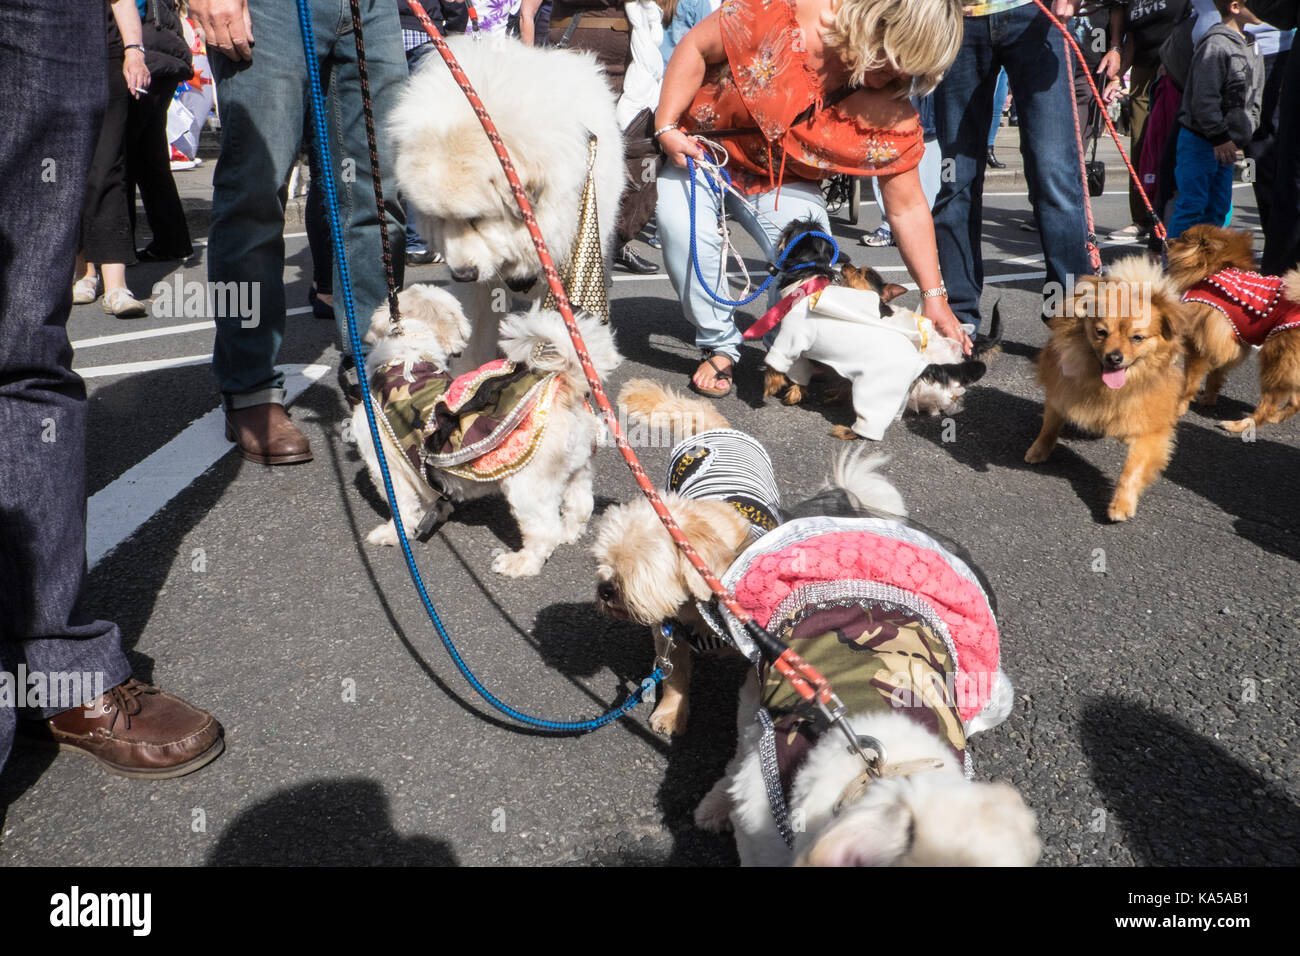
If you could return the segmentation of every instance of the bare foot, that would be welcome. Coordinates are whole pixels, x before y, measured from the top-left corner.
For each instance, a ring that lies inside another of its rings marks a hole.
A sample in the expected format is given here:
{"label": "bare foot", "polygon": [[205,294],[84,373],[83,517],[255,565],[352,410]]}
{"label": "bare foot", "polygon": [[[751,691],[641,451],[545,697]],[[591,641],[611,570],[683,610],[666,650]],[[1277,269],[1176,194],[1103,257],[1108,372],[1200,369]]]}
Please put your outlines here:
{"label": "bare foot", "polygon": [[731,393],[734,370],[734,363],[730,357],[716,352],[703,361],[692,377],[691,383],[694,390],[709,397],[721,397]]}

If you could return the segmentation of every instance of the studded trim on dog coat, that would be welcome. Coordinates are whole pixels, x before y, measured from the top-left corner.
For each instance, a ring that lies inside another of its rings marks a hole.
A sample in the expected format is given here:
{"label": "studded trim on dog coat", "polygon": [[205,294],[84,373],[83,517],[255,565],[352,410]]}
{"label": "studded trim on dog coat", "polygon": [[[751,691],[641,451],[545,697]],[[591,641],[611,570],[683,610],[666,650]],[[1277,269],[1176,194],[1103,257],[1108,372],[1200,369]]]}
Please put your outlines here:
{"label": "studded trim on dog coat", "polygon": [[1232,325],[1238,341],[1259,347],[1271,336],[1285,329],[1300,327],[1300,302],[1289,300],[1282,293],[1283,278],[1228,267],[1195,284],[1183,296],[1183,301],[1209,305],[1221,312]]}
{"label": "studded trim on dog coat", "polygon": [[499,359],[454,379],[432,363],[397,361],[374,371],[369,385],[382,413],[381,419],[410,464],[430,483],[435,483],[432,471],[445,471],[473,481],[498,481],[526,467],[540,444],[560,380],[556,373],[542,373]]}
{"label": "studded trim on dog coat", "polygon": [[761,443],[751,436],[733,429],[710,429],[680,442],[671,452],[666,485],[686,498],[723,500],[733,505],[751,524],[751,534],[756,537],[778,526],[781,522],[780,499],[770,458]]}

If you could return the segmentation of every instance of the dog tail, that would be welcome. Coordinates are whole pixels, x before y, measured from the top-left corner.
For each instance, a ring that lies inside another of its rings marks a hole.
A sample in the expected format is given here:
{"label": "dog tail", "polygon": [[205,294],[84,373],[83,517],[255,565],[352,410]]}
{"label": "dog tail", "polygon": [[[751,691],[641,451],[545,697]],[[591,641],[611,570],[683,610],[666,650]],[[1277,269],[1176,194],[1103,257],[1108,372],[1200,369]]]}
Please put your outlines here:
{"label": "dog tail", "polygon": [[1282,288],[1283,294],[1288,300],[1293,301],[1300,302],[1300,267],[1289,270],[1282,277],[1283,281]]}
{"label": "dog tail", "polygon": [[[562,373],[586,392],[584,371],[561,315],[557,311],[543,310],[535,304],[529,312],[509,315],[502,321],[499,342],[502,351],[507,359],[537,371]],[[594,316],[579,312],[576,317],[581,335],[596,372],[602,379],[619,366],[623,359],[616,347],[610,327]]]}
{"label": "dog tail", "polygon": [[889,456],[879,453],[866,454],[864,446],[857,446],[839,454],[834,462],[832,478],[833,485],[845,491],[860,507],[903,517],[907,517],[907,509],[901,495],[891,482],[879,471],[889,460]]}
{"label": "dog tail", "polygon": [[677,440],[685,439],[706,430],[730,427],[726,418],[719,413],[711,403],[690,397],[681,392],[648,379],[634,379],[628,381],[619,392],[618,403],[625,410],[629,422],[654,428],[669,427]]}

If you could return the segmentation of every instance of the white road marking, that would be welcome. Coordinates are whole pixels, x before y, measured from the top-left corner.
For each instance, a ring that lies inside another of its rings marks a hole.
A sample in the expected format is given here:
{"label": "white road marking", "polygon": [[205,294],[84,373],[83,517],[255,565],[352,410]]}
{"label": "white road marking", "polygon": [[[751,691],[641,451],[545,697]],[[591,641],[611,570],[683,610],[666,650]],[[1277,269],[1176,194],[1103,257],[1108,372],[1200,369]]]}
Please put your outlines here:
{"label": "white road marking", "polygon": [[214,328],[214,324],[211,320],[175,326],[170,326],[108,335],[74,341],[70,344],[76,350],[150,338]]}
{"label": "white road marking", "polygon": [[84,379],[90,379],[117,375],[121,375],[208,363],[212,357],[210,352],[203,354],[164,359],[73,369]]}
{"label": "white road marking", "polygon": [[[76,350],[121,343],[176,334],[182,334],[216,328],[211,319],[200,322],[120,333],[73,341],[71,345]],[[301,307],[286,310],[286,316],[303,314],[311,311],[311,307]],[[90,376],[83,371],[83,377],[96,377],[92,368]],[[120,374],[120,372],[100,372],[99,375]]]}
{"label": "white road marking", "polygon": [[[193,422],[163,446],[92,496],[87,502],[87,559],[92,568],[235,446],[224,438],[224,412],[219,406]],[[332,371],[326,364],[280,366],[285,373],[286,404],[293,401],[308,387]]]}

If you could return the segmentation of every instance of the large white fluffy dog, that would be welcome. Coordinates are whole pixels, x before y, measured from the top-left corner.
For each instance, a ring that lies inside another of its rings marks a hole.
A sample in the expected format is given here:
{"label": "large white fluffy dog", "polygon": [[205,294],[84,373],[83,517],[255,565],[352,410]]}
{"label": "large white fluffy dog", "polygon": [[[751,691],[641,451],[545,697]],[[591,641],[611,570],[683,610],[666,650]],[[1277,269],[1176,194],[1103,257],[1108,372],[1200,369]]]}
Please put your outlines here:
{"label": "large white fluffy dog", "polygon": [[[420,233],[443,253],[455,280],[478,284],[465,303],[475,327],[465,359],[470,366],[490,360],[494,355],[499,304],[490,302],[492,283],[504,282],[513,292],[542,294],[539,260],[500,163],[479,121],[440,57],[430,56],[412,76],[389,121],[396,151],[395,175],[404,196],[418,212]],[[577,217],[587,173],[589,136],[599,138],[594,170],[602,251],[607,262],[611,254],[615,222],[625,179],[622,134],[616,118],[616,100],[594,55],[575,51],[529,47],[511,38],[458,36],[447,41],[495,123],[533,207],[538,224],[558,269],[567,265],[577,231]]]}
{"label": "large white fluffy dog", "polygon": [[[497,555],[492,570],[513,577],[537,575],[558,544],[575,542],[584,531],[593,509],[592,461],[599,428],[597,417],[583,404],[589,388],[560,314],[538,309],[508,316],[501,324],[500,348],[506,357],[453,380],[447,368],[467,344],[471,326],[457,300],[444,290],[417,284],[399,294],[402,334],[394,335],[385,305],[375,311],[367,338],[373,345],[366,363],[368,394],[374,394],[380,434],[404,528],[411,534],[439,503],[438,484],[453,501],[502,493],[518,523],[523,541],[520,550]],[[621,361],[608,326],[582,313],[578,323],[598,373],[606,375]],[[360,453],[377,488],[383,486],[363,404],[353,412],[353,428]],[[396,530],[391,519],[374,528],[366,538],[372,544],[397,545]]]}

